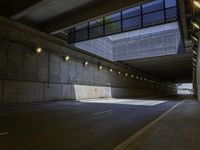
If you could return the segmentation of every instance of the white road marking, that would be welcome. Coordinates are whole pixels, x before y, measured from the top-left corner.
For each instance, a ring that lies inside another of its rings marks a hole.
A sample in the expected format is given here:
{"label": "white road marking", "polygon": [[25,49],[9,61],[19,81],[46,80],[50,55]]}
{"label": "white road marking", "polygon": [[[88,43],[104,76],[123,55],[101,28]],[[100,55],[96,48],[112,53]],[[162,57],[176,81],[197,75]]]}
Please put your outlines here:
{"label": "white road marking", "polygon": [[93,114],[96,115],[97,115],[110,112],[114,110],[105,110],[107,111],[97,112]]}
{"label": "white road marking", "polygon": [[182,101],[178,103],[172,107],[164,113],[159,117],[153,121],[137,132],[130,137],[119,145],[114,148],[113,150],[125,150],[128,146],[129,145],[132,143],[146,131],[148,130],[159,121],[163,118],[170,112],[179,105],[184,101]]}
{"label": "white road marking", "polygon": [[0,132],[0,136],[8,134],[8,132],[2,132],[1,134]]}

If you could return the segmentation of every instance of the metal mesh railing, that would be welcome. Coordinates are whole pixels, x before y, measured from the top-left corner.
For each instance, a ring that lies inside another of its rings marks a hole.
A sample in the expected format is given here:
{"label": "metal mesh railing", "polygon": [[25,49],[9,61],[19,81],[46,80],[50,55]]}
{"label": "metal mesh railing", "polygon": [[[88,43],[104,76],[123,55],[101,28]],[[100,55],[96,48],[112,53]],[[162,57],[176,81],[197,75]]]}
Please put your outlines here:
{"label": "metal mesh railing", "polygon": [[77,26],[68,30],[68,43],[74,43],[87,40],[106,36],[123,32],[125,32],[151,26],[177,21],[177,15],[178,17],[176,0],[155,0],[150,2],[130,8],[113,14],[108,16],[105,16],[96,20]]}

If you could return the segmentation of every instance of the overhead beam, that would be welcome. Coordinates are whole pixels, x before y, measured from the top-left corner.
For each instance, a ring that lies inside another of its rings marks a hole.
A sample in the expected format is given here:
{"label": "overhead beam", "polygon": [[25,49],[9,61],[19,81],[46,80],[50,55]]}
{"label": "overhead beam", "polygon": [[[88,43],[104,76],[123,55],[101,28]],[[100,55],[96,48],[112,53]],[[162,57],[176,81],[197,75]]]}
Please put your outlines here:
{"label": "overhead beam", "polygon": [[1,11],[4,14],[2,15],[9,18],[11,17],[25,10],[25,9],[29,8],[34,5],[42,1],[43,0],[6,0],[6,1],[2,3],[0,7]]}
{"label": "overhead beam", "polygon": [[179,11],[181,22],[182,29],[181,27],[184,37],[185,41],[186,40],[188,36],[187,27],[188,29],[187,24],[187,20],[186,19],[187,13],[186,15],[185,1],[183,0],[178,0]]}
{"label": "overhead beam", "polygon": [[119,10],[123,8],[126,8],[140,3],[150,1],[148,0],[101,0],[100,2],[90,6],[77,12],[72,13],[67,15],[62,15],[62,17],[58,17],[58,18],[43,26],[43,30],[48,33],[55,34],[61,31],[70,27],[81,23],[87,21],[101,16]]}
{"label": "overhead beam", "polygon": [[31,5],[26,7],[26,8],[22,10],[17,13],[16,13],[9,18],[16,20],[24,16],[33,10],[34,10],[43,6],[48,3],[49,3],[49,0],[35,0],[35,3]]}

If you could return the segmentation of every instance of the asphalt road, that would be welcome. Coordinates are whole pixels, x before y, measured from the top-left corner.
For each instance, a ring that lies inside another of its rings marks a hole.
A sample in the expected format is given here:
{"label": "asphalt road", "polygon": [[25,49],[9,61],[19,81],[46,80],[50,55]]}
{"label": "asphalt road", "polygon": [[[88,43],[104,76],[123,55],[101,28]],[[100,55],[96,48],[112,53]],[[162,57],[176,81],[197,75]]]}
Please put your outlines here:
{"label": "asphalt road", "polygon": [[177,103],[177,101],[169,101],[154,105],[146,105],[143,103],[140,105],[134,105],[134,103],[129,102],[124,104],[120,103],[105,103],[93,102],[63,101],[58,102],[53,102],[38,104],[21,105],[12,107],[0,107],[0,149],[3,150],[111,150],[136,132],[141,129]]}

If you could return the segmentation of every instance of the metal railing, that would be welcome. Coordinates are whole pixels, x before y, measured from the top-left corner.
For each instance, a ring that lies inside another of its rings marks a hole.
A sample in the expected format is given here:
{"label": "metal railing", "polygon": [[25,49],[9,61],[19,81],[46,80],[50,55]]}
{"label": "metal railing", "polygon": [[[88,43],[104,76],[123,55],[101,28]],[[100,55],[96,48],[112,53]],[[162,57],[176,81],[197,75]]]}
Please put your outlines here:
{"label": "metal railing", "polygon": [[83,24],[69,29],[69,30],[65,31],[68,32],[68,43],[74,43],[78,42],[102,37],[120,33],[134,30],[148,27],[162,24],[177,21],[178,17],[177,4],[176,0],[154,0],[154,1],[143,4],[127,9],[121,11],[110,15],[109,16],[105,16],[96,20],[89,22]]}

